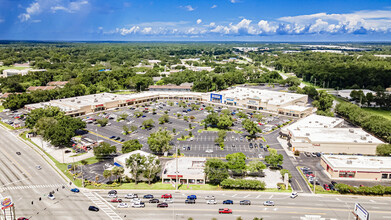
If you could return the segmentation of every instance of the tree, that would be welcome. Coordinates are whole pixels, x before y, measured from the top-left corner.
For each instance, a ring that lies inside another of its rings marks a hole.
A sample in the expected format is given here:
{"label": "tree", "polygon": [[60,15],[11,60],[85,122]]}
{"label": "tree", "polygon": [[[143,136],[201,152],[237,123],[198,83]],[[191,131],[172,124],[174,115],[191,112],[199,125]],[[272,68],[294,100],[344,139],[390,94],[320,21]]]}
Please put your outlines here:
{"label": "tree", "polygon": [[132,125],[130,128],[131,131],[134,132],[137,130],[137,126]]}
{"label": "tree", "polygon": [[146,128],[152,127],[154,124],[154,123],[153,119],[146,119],[148,120],[144,120],[142,123],[143,127]]}
{"label": "tree", "polygon": [[231,125],[232,127],[233,120],[232,122],[232,117],[229,115],[223,114],[219,116],[218,119],[217,127],[221,129],[228,129]]}
{"label": "tree", "polygon": [[277,167],[277,165],[282,165],[283,161],[283,155],[279,154],[278,154],[276,150],[272,148],[269,149],[270,154],[267,156],[265,156],[265,161],[269,164],[270,164],[271,167]]}
{"label": "tree", "polygon": [[115,176],[117,181],[118,181],[119,178],[119,180],[121,185],[122,180],[122,176],[124,173],[124,169],[123,167],[119,167],[115,166],[112,170],[112,175],[114,175]]}
{"label": "tree", "polygon": [[376,150],[376,154],[380,156],[390,156],[391,154],[391,144],[381,144],[377,146]]}
{"label": "tree", "polygon": [[329,94],[325,91],[323,90],[319,92],[319,94],[316,99],[312,104],[316,107],[319,109],[317,110],[326,111],[330,111],[328,110],[332,107],[333,101],[334,99],[332,95]]}
{"label": "tree", "polygon": [[204,171],[206,176],[206,178],[210,183],[214,184],[218,184],[229,177],[228,168],[228,167],[227,163],[219,159],[208,159],[206,162]]}
{"label": "tree", "polygon": [[160,171],[161,171],[160,160],[155,157],[151,155],[149,156],[147,156],[145,162],[145,169],[143,173],[143,176],[148,180],[148,184],[150,185],[152,180],[155,179],[155,178]]}
{"label": "tree", "polygon": [[142,116],[143,116],[143,112],[139,111],[135,111],[137,112],[134,112],[134,115],[138,118]]}
{"label": "tree", "polygon": [[111,170],[104,170],[103,172],[103,176],[105,179],[109,179],[112,175],[112,174]]}
{"label": "tree", "polygon": [[102,160],[107,158],[111,156],[112,154],[116,153],[116,148],[115,146],[111,146],[110,144],[105,142],[101,142],[98,146],[94,147],[93,152],[96,157],[98,160]]}
{"label": "tree", "polygon": [[158,119],[159,120],[159,124],[163,124],[169,122],[169,115],[167,114],[165,114]]}
{"label": "tree", "polygon": [[251,172],[258,172],[266,168],[266,165],[260,161],[253,160],[255,161],[250,161],[248,165],[247,166],[247,170]]}
{"label": "tree", "polygon": [[142,149],[143,145],[136,139],[132,139],[132,140],[125,141],[122,146],[122,152],[123,154],[128,153],[133,151]]}
{"label": "tree", "polygon": [[289,170],[285,169],[281,169],[283,170],[280,170],[280,172],[283,178],[284,178],[286,172],[287,174],[288,172],[288,178],[291,179],[292,177],[292,176]]}
{"label": "tree", "polygon": [[206,106],[205,109],[207,112],[212,113],[214,110],[214,108],[210,106]]}
{"label": "tree", "polygon": [[144,170],[146,158],[145,156],[141,155],[139,153],[137,154],[130,155],[128,159],[126,159],[126,167],[129,168],[132,178],[135,182],[135,184],[138,184],[138,178],[139,176]]}
{"label": "tree", "polygon": [[123,125],[122,129],[123,127],[123,131],[124,135],[127,135],[129,132],[129,127],[125,125]]}
{"label": "tree", "polygon": [[237,152],[239,153],[235,153],[226,155],[227,164],[229,169],[237,173],[242,173],[246,168],[246,164],[245,159],[246,161],[246,156],[241,152]]}
{"label": "tree", "polygon": [[150,134],[150,138],[149,136],[148,139],[147,143],[148,143],[151,150],[152,151],[156,153],[161,153],[166,152],[172,148],[172,147],[170,144],[171,141],[173,137],[171,133],[165,129],[163,131],[160,127],[159,131],[155,132]]}
{"label": "tree", "polygon": [[255,123],[249,119],[245,119],[244,121],[243,119],[242,125],[244,129],[248,132],[249,132],[250,136],[256,136],[256,134],[262,132],[262,130],[258,127],[256,123]]}
{"label": "tree", "polygon": [[120,115],[120,119],[125,120],[127,119],[128,115],[127,113],[123,113]]}
{"label": "tree", "polygon": [[107,125],[109,120],[110,119],[104,118],[103,119],[99,119],[96,121],[99,125],[100,124],[101,127],[103,127]]}
{"label": "tree", "polygon": [[255,114],[254,113],[253,118],[257,119],[258,123],[259,122],[262,120],[263,116],[261,113],[257,113],[259,114]]}
{"label": "tree", "polygon": [[209,124],[213,127],[216,127],[219,121],[218,122],[219,118],[217,113],[210,113],[212,114],[208,114],[206,118],[205,117],[204,122],[205,124]]}
{"label": "tree", "polygon": [[189,119],[189,117],[185,115],[183,119],[186,121],[190,120]]}
{"label": "tree", "polygon": [[306,94],[313,99],[314,99],[318,96],[318,92],[315,87],[311,86],[305,86],[303,89],[304,94]]}
{"label": "tree", "polygon": [[247,114],[244,114],[246,113],[239,111],[241,112],[236,113],[236,115],[240,118],[247,118]]}

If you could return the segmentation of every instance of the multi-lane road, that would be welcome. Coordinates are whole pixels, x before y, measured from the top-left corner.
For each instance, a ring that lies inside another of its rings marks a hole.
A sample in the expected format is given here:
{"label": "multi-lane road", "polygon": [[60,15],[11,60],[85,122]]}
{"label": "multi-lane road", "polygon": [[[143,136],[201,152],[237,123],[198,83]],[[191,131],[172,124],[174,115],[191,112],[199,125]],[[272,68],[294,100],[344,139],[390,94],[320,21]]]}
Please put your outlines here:
{"label": "multi-lane road", "polygon": [[[94,205],[93,197],[89,198],[82,192],[78,194],[71,193],[69,184],[36,152],[28,145],[17,138],[17,135],[0,128],[0,197],[7,196],[11,196],[15,205],[16,217],[26,217],[32,219],[48,220],[59,219],[69,220],[72,219],[109,219],[104,210],[96,213],[87,211],[89,205]],[[55,191],[55,200],[50,200],[47,196],[50,191]],[[38,165],[42,166],[40,170],[35,167]],[[20,151],[21,155],[15,153]],[[0,214],[1,218],[5,217]],[[65,189],[61,188],[65,185]],[[38,200],[41,196],[41,201]]]}

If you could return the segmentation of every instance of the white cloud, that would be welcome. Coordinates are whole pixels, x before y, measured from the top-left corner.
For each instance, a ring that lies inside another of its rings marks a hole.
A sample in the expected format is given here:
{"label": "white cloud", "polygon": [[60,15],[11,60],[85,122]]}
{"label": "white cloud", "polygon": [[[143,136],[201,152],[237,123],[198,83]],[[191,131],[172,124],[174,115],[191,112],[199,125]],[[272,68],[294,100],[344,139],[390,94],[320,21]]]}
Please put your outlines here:
{"label": "white cloud", "polygon": [[[83,0],[74,1],[68,0],[36,0],[30,4],[25,10],[25,12],[20,14],[18,17],[22,23],[30,20],[33,16],[38,15],[45,12],[49,12],[50,11],[54,13],[59,10],[61,10],[65,11],[69,13],[75,13],[76,11],[80,11],[83,5],[87,5],[89,1]],[[32,20],[31,22],[37,21],[39,20]]]}
{"label": "white cloud", "polygon": [[179,7],[183,8],[188,11],[193,11],[196,9],[194,8],[190,5],[185,5],[187,6],[181,6]]}
{"label": "white cloud", "polygon": [[151,33],[152,29],[151,27],[145,27],[141,32],[145,34],[147,34]]}
{"label": "white cloud", "polygon": [[0,19],[0,23],[3,23],[5,20],[4,19]]}
{"label": "white cloud", "polygon": [[209,25],[210,27],[214,27],[216,24],[215,22],[211,22]]}
{"label": "white cloud", "polygon": [[197,19],[196,23],[197,21],[197,25],[198,24],[202,23],[202,20],[201,19]]}
{"label": "white cloud", "polygon": [[98,27],[98,30],[103,30],[103,27]]}
{"label": "white cloud", "polygon": [[230,0],[231,3],[238,3],[240,1],[236,0]]}
{"label": "white cloud", "polygon": [[124,28],[118,29],[118,27],[116,31],[122,35],[134,34],[138,32],[140,29],[140,27],[138,26],[134,26],[128,29]]}
{"label": "white cloud", "polygon": [[217,5],[212,5],[211,7],[212,9],[217,7]]}

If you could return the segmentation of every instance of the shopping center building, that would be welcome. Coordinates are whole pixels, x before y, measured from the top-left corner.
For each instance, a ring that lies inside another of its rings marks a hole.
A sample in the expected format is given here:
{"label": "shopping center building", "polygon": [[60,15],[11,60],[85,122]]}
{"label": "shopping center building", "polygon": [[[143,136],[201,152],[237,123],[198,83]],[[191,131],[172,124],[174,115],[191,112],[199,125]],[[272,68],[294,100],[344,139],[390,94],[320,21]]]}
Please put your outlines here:
{"label": "shopping center building", "polygon": [[362,156],[342,155],[322,155],[320,164],[325,169],[326,173],[331,179],[338,180],[349,180],[384,181],[391,181],[391,157]]}
{"label": "shopping center building", "polygon": [[[204,171],[206,160],[206,158],[198,157],[183,157],[171,160],[166,163],[162,173],[162,182],[165,183],[171,183],[171,184],[175,183],[177,178],[179,183],[184,184],[205,184],[205,175]],[[176,174],[178,170],[178,174]]]}

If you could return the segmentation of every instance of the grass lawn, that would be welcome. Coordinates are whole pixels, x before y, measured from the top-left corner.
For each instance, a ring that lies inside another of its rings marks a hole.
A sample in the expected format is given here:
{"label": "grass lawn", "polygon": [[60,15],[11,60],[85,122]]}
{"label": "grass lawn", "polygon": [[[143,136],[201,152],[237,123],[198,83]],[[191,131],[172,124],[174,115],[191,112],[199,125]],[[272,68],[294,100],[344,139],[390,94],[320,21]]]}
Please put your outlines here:
{"label": "grass lawn", "polygon": [[3,107],[5,106],[0,105],[0,112],[3,112],[5,108]]}
{"label": "grass lawn", "polygon": [[[87,188],[96,189],[94,188],[105,189],[109,189],[113,188],[118,189],[129,189],[144,190],[148,189],[149,190],[175,190],[175,187],[172,186],[172,184],[165,184],[160,182],[149,185],[146,183],[141,182],[137,184],[133,183],[124,183],[121,185],[117,187],[113,187],[109,185],[102,185],[99,187],[95,187],[90,185],[85,188]],[[219,190],[219,187],[213,185],[205,184],[203,185],[180,185],[179,188],[181,190]]]}
{"label": "grass lawn", "polygon": [[383,110],[384,109],[372,108],[361,108],[365,111],[369,112],[373,114],[387,118],[389,120],[391,120],[391,111]]}
{"label": "grass lawn", "polygon": [[0,66],[0,72],[2,70],[9,69],[13,69],[22,70],[27,68],[31,68],[29,67],[21,67],[7,66]]}
{"label": "grass lawn", "polygon": [[1,121],[0,120],[0,124],[1,124],[9,129],[14,130],[16,129],[12,126]]}

